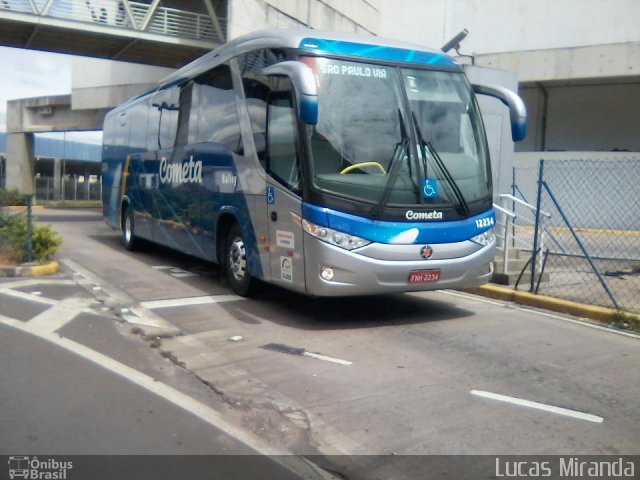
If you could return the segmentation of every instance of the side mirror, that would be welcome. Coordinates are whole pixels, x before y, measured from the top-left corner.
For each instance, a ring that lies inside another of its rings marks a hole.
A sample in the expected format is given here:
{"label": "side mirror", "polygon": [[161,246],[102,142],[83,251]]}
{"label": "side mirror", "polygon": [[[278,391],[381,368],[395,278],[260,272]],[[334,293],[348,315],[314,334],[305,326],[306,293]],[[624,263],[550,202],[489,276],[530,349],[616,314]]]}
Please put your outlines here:
{"label": "side mirror", "polygon": [[317,125],[318,115],[318,96],[316,79],[314,74],[310,67],[303,63],[296,61],[285,61],[280,63],[272,65],[263,69],[261,73],[268,76],[275,75],[282,75],[290,78],[294,88],[297,100],[300,119],[303,123],[310,125]]}
{"label": "side mirror", "polygon": [[498,99],[509,108],[510,118],[511,122],[512,138],[514,142],[523,140],[526,136],[527,125],[526,112],[526,108],[521,98],[514,92],[504,87],[495,85],[485,85],[473,84],[474,93],[478,94],[490,96]]}

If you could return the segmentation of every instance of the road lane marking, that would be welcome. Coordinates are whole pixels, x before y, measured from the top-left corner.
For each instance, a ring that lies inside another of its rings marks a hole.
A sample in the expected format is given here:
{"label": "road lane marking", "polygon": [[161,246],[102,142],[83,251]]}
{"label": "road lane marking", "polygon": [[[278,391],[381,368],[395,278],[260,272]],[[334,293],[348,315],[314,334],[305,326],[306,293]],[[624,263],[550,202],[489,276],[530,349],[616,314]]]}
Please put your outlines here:
{"label": "road lane marking", "polygon": [[555,406],[518,398],[485,391],[471,390],[470,394],[480,397],[508,403],[556,414],[583,420],[595,423],[602,423],[604,419],[598,416],[577,411]]}
{"label": "road lane marking", "polygon": [[[25,333],[30,334],[55,345],[125,379],[170,403],[235,439],[261,455],[270,456],[274,461],[293,473],[296,478],[310,478],[326,480],[338,480],[338,477],[318,467],[314,463],[270,443],[252,433],[242,429],[225,419],[225,415],[175,388],[113,359],[86,346],[69,339],[50,332],[39,332],[29,330],[26,324],[0,314],[0,324],[12,327]],[[319,419],[313,423],[322,425],[322,421]],[[339,454],[347,454],[338,450]]]}
{"label": "road lane marking", "polygon": [[27,293],[17,290],[6,289],[0,291],[0,294],[5,295],[12,297],[30,302],[53,306],[58,304],[59,300],[50,299],[39,295],[35,295],[31,293]]}
{"label": "road lane marking", "polygon": [[0,291],[3,291],[7,289],[15,289],[25,287],[39,286],[46,285],[76,285],[76,282],[72,280],[60,279],[46,279],[38,278],[34,279],[21,280],[10,281],[0,284]]}
{"label": "road lane marking", "polygon": [[501,302],[491,300],[487,300],[487,299],[483,297],[477,298],[476,297],[456,292],[444,290],[440,290],[439,293],[452,296],[459,297],[471,300],[477,300],[483,303],[499,306],[504,306],[505,304]]}
{"label": "road lane marking", "polygon": [[27,322],[29,330],[41,332],[54,332],[73,320],[77,316],[84,310],[68,303],[61,303],[51,307],[42,313],[36,316]]}
{"label": "road lane marking", "polygon": [[184,297],[181,298],[165,299],[140,302],[139,305],[144,308],[152,310],[154,309],[189,306],[234,301],[244,300],[246,298],[235,295],[218,295],[214,296]]}
{"label": "road lane marking", "polygon": [[240,429],[226,420],[221,413],[168,385],[158,380],[72,340],[47,331],[33,331],[27,325],[0,315],[0,323],[40,338],[83,358],[115,374],[160,397],[182,409],[194,415],[210,425],[228,434],[257,451],[265,455],[285,455],[289,453],[274,446]]}
{"label": "road lane marking", "polygon": [[570,323],[584,326],[590,328],[636,339],[640,339],[640,335],[630,332],[611,328],[586,321],[564,317],[557,315],[545,312],[530,309],[518,306],[513,306],[514,309],[529,313],[534,313],[538,315],[560,320]]}
{"label": "road lane marking", "polygon": [[354,364],[350,361],[336,358],[312,352],[307,352],[304,348],[294,347],[282,344],[270,343],[260,347],[264,349],[292,355],[304,356],[347,366]]}
{"label": "road lane marking", "polygon": [[636,339],[640,339],[640,335],[629,331],[619,330],[587,321],[566,317],[560,315],[532,309],[520,306],[512,302],[501,302],[490,300],[478,295],[465,294],[451,291],[440,290],[439,293],[455,296],[482,303],[511,308],[517,310],[563,321],[569,323],[607,332]]}
{"label": "road lane marking", "polygon": [[352,365],[352,362],[350,361],[340,359],[319,354],[305,351],[302,355],[308,357],[314,358],[338,364],[345,365]]}

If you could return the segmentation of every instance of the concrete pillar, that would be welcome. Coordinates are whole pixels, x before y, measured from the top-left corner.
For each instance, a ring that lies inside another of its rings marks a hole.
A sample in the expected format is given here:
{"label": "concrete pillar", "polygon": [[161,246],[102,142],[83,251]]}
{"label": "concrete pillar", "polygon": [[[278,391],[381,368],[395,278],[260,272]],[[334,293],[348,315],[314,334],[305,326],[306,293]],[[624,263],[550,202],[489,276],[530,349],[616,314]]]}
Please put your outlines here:
{"label": "concrete pillar", "polygon": [[84,199],[89,201],[90,197],[90,177],[91,177],[89,168],[85,166],[84,179]]}
{"label": "concrete pillar", "polygon": [[6,171],[6,189],[16,189],[23,194],[35,194],[35,180],[34,137],[34,133],[7,133],[7,140]]}
{"label": "concrete pillar", "polygon": [[0,156],[0,188],[5,188],[6,186],[6,164],[5,157],[1,155]]}
{"label": "concrete pillar", "polygon": [[63,180],[62,169],[63,160],[59,158],[55,158],[53,166],[53,200],[64,200],[62,193],[62,184]]}

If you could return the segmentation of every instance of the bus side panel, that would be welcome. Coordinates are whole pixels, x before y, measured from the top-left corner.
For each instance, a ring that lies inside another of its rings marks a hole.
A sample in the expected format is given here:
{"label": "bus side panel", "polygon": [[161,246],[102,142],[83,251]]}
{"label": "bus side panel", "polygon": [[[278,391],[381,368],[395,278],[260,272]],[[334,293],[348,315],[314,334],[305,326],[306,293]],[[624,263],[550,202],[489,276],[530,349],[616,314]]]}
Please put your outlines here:
{"label": "bus side panel", "polygon": [[[136,155],[132,159],[126,192],[134,211],[136,222],[136,234],[165,246],[210,261],[221,262],[217,255],[216,240],[224,242],[226,238],[217,238],[217,225],[221,214],[231,214],[243,229],[248,250],[248,260],[253,276],[264,278],[250,211],[254,209],[253,198],[242,193],[238,180],[236,161],[243,161],[242,157],[231,153],[227,148],[215,143],[203,143],[190,146],[156,152],[148,152],[142,156],[143,161],[138,162]],[[149,230],[138,231],[138,225],[143,225],[149,221]]]}
{"label": "bus side panel", "polygon": [[125,162],[126,177],[125,184],[125,192],[128,202],[128,206],[132,211],[134,216],[135,236],[149,240],[153,240],[152,225],[152,221],[149,206],[152,195],[153,181],[153,176],[145,174],[145,170],[147,163],[145,159],[149,154],[131,154]]}

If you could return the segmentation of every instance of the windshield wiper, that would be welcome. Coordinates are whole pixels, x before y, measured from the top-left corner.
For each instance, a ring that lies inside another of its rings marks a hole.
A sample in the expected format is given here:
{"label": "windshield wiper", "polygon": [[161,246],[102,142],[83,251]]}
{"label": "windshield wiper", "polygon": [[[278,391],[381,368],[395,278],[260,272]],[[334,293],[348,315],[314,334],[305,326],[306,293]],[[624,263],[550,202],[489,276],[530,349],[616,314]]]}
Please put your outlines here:
{"label": "windshield wiper", "polygon": [[379,201],[376,205],[372,207],[370,213],[373,217],[377,217],[381,214],[389,199],[393,187],[400,172],[401,163],[399,160],[407,150],[409,143],[409,137],[404,137],[400,143],[396,144],[393,155],[390,161],[390,169],[388,175],[389,176]]}
{"label": "windshield wiper", "polygon": [[389,199],[393,187],[399,174],[402,162],[399,161],[403,154],[407,151],[409,144],[409,139],[407,135],[400,110],[398,108],[398,113],[402,138],[400,142],[396,144],[392,157],[389,164],[390,166],[388,174],[388,178],[381,196],[379,202],[371,208],[370,213],[373,218],[378,217],[383,211]]}
{"label": "windshield wiper", "polygon": [[427,175],[427,164],[426,149],[427,149],[447,182],[450,186],[464,215],[467,216],[470,214],[470,209],[468,204],[457,183],[446,166],[444,162],[431,142],[424,141],[422,134],[414,112],[412,111],[412,117],[422,152],[421,153],[425,175]]}

